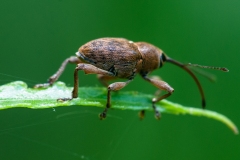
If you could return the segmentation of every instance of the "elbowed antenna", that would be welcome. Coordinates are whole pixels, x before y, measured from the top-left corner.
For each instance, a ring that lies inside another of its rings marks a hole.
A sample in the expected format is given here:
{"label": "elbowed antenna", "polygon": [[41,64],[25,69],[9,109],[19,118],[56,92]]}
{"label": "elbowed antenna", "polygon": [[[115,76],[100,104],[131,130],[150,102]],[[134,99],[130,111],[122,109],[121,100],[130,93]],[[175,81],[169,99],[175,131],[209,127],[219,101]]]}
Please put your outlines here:
{"label": "elbowed antenna", "polygon": [[186,67],[188,66],[192,66],[196,67],[205,68],[219,70],[226,72],[230,71],[227,68],[221,67],[204,66],[201,65],[188,63],[189,64],[183,64],[177,61],[170,58],[171,57],[166,57],[166,61],[176,65],[182,68],[190,74],[196,83],[200,92],[202,100],[202,108],[205,108],[206,104],[206,103],[203,90],[200,83],[197,78],[192,71],[188,68]]}
{"label": "elbowed antenna", "polygon": [[202,100],[202,108],[205,108],[206,104],[206,103],[203,90],[200,83],[197,78],[194,74],[190,69],[186,67],[187,66],[177,61],[170,58],[171,57],[166,57],[166,61],[176,65],[182,68],[189,73],[196,83],[200,92]]}

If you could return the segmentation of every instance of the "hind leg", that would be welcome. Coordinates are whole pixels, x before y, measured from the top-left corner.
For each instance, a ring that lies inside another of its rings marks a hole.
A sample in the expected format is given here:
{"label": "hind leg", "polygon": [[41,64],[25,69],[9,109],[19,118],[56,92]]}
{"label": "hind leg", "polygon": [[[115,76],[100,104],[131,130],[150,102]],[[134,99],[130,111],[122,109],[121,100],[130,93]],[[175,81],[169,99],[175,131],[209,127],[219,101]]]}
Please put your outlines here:
{"label": "hind leg", "polygon": [[61,75],[65,69],[68,63],[69,64],[76,64],[81,63],[80,59],[75,56],[72,56],[64,60],[59,68],[55,74],[54,74],[49,78],[47,83],[39,84],[37,84],[33,87],[36,88],[46,88],[52,85]]}

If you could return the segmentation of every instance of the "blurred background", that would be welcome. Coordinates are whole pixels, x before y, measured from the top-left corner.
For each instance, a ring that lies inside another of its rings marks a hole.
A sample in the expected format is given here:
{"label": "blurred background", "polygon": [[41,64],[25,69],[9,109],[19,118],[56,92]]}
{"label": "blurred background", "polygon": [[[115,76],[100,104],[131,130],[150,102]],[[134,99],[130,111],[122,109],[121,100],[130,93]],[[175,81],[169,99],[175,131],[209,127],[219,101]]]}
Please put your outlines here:
{"label": "blurred background", "polygon": [[[218,71],[204,70],[217,76],[217,83],[212,83],[202,76],[198,76],[204,89],[207,102],[207,109],[216,111],[227,116],[240,128],[239,107],[240,102],[239,95],[239,84],[240,78],[239,74],[240,26],[240,1],[234,0],[222,0],[214,1],[202,0],[194,1],[190,0],[180,1],[175,0],[163,1],[156,0],[152,1],[141,0],[137,1],[85,0],[20,0],[1,1],[0,10],[0,85],[13,81],[20,80],[25,81],[32,88],[34,84],[45,82],[58,68],[64,59],[75,54],[79,47],[90,40],[103,37],[123,37],[133,41],[144,41],[154,44],[163,50],[171,57],[184,63],[188,62],[205,65],[226,67],[230,70],[229,74]],[[0,159],[33,159],[37,160],[60,159],[68,160],[81,159],[112,159],[116,160],[129,159],[147,159],[151,160],[158,159],[193,159],[197,160],[228,159],[235,160],[240,159],[240,138],[232,133],[226,126],[215,120],[199,117],[163,114],[160,121],[155,120],[153,112],[147,112],[144,120],[140,122],[137,112],[133,111],[111,110],[107,119],[103,121],[99,120],[97,115],[101,112],[103,108],[75,106],[69,107],[59,107],[54,109],[35,110],[19,108],[0,111]],[[168,99],[186,106],[201,108],[199,92],[193,80],[185,71],[171,64],[165,64],[162,69],[154,71],[151,75],[158,75],[172,86],[175,90],[174,94]],[[137,76],[135,80],[126,87],[124,91],[133,90],[149,94],[153,94],[157,89]],[[101,86],[94,75],[85,75],[80,71],[80,86]],[[69,86],[73,86],[73,73],[75,65],[69,65],[59,80],[64,82]]]}

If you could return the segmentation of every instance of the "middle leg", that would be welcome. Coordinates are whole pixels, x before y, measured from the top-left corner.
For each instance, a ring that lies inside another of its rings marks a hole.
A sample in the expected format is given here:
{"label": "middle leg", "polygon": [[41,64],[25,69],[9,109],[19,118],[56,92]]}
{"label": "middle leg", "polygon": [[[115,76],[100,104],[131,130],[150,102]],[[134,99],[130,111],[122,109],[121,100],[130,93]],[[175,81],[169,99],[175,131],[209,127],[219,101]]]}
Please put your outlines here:
{"label": "middle leg", "polygon": [[[78,72],[79,70],[83,70],[85,73],[86,74],[99,74],[106,77],[115,77],[114,73],[104,70],[101,69],[94,66],[90,64],[88,64],[80,63],[80,65],[79,63],[75,69],[74,74],[74,87],[72,93],[72,97],[70,98],[59,98],[58,101],[64,101],[71,100],[78,97]],[[107,102],[106,107],[102,113],[100,115],[100,119],[102,119],[106,118],[107,112],[110,107],[111,103],[111,91],[115,91],[119,90],[123,88],[133,80],[131,79],[125,82],[116,82],[109,85],[108,84]]]}
{"label": "middle leg", "polygon": [[132,79],[125,82],[117,82],[113,83],[108,86],[107,101],[106,107],[103,112],[99,115],[101,120],[105,118],[106,118],[107,112],[111,105],[111,91],[117,91],[123,88],[132,81],[132,80]]}
{"label": "middle leg", "polygon": [[112,80],[117,79],[117,77],[109,76],[98,74],[97,77],[100,82],[103,86],[108,87],[109,83],[108,82]]}

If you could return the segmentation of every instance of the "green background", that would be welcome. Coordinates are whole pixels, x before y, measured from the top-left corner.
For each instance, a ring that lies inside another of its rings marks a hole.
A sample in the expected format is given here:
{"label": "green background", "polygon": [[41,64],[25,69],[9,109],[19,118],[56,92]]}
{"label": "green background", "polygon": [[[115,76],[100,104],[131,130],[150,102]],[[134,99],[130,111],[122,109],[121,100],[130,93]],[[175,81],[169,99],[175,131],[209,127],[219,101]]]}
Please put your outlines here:
{"label": "green background", "polygon": [[[141,0],[137,1],[87,0],[9,0],[0,2],[0,85],[17,80],[26,81],[30,87],[37,83],[45,82],[58,68],[62,61],[76,52],[79,47],[90,40],[102,37],[123,37],[135,41],[146,41],[155,45],[162,49],[171,57],[185,63],[188,62],[206,65],[227,67],[231,72],[225,73],[218,71],[206,70],[216,75],[218,79],[216,83],[212,83],[202,77],[198,76],[204,89],[207,102],[207,109],[214,110],[227,116],[240,128],[239,107],[240,102],[239,95],[239,84],[240,78],[239,74],[240,26],[240,1],[236,0],[190,0],[180,1],[176,0],[162,1],[158,0],[152,1]],[[155,120],[152,112],[148,113],[143,121],[138,120],[137,112],[133,111],[110,110],[108,118],[101,122],[97,116],[103,108],[73,106],[42,110],[20,109],[10,109],[0,111],[0,159],[33,159],[38,160],[62,159],[66,160],[81,159],[112,159],[116,160],[129,159],[194,159],[198,160],[227,159],[235,160],[240,159],[240,137],[236,136],[224,125],[216,121],[204,118],[163,114],[160,121]],[[175,89],[174,94],[168,99],[186,106],[201,107],[200,100],[200,95],[194,82],[188,74],[176,66],[166,63],[162,69],[154,71],[151,75],[159,75]],[[137,76],[135,80],[122,90],[132,90],[152,94],[156,91],[154,87]],[[85,75],[81,72],[79,76],[81,86],[101,86],[94,75]],[[73,86],[73,75],[74,65],[69,65],[60,79],[70,86]]]}

